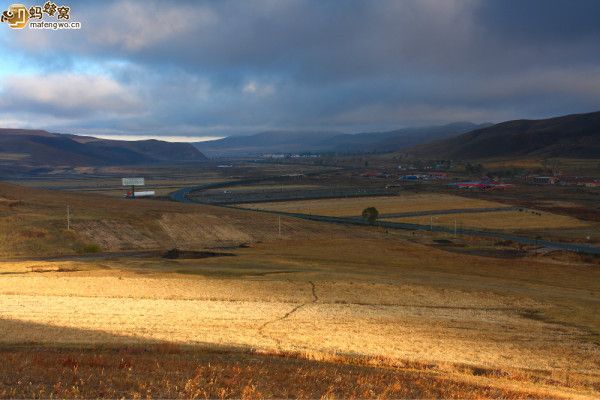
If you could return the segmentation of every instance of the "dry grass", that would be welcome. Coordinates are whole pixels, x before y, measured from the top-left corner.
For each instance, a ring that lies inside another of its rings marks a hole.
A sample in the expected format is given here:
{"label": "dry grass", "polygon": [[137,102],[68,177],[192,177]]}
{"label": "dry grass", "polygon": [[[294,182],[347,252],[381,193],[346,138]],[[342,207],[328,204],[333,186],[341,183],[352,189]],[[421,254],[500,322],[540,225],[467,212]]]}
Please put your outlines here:
{"label": "dry grass", "polygon": [[[77,253],[90,246],[97,246],[103,251],[154,249],[166,249],[174,247],[207,247],[232,246],[264,240],[276,237],[278,221],[276,216],[265,216],[254,218],[255,214],[245,211],[198,205],[185,205],[169,202],[117,199],[86,194],[71,194],[62,192],[38,190],[0,183],[0,257],[31,255],[39,256]],[[287,235],[292,234],[305,237],[322,235],[331,232],[343,232],[342,228],[284,218],[282,224]],[[72,230],[67,232],[66,219],[67,204],[71,209]]]}
{"label": "dry grass", "polygon": [[175,346],[155,345],[157,346],[95,349],[34,348],[6,348],[0,350],[0,354],[4,362],[0,364],[0,397],[5,398],[238,398],[246,399],[263,398],[296,398],[305,399],[328,398],[494,398],[515,399],[548,397],[548,392],[532,390],[503,389],[480,383],[473,383],[444,377],[426,370],[401,370],[349,364],[312,361],[291,358],[235,352],[201,351],[183,350]]}
{"label": "dry grass", "polygon": [[311,200],[242,204],[238,206],[245,208],[270,210],[332,216],[359,216],[366,207],[376,207],[380,213],[391,213],[453,209],[464,209],[484,207],[501,207],[506,205],[494,202],[444,194],[402,194],[397,196],[383,197],[362,197],[356,198]]}
{"label": "dry grass", "polygon": [[[182,345],[227,346],[309,354],[351,354],[374,358],[385,356],[387,366],[407,361],[427,363],[442,371],[445,365],[463,365],[478,368],[533,374],[532,367],[555,386],[571,387],[584,394],[599,383],[600,350],[595,342],[600,326],[597,316],[588,312],[598,300],[598,270],[585,266],[564,268],[541,259],[506,260],[457,255],[398,240],[364,239],[358,248],[354,239],[306,240],[267,242],[237,252],[237,257],[190,260],[105,260],[94,262],[51,262],[45,272],[31,272],[26,265],[45,266],[45,262],[15,262],[2,264],[0,281],[1,339],[6,344],[25,342],[72,345],[139,344],[156,341],[171,341]],[[342,262],[338,255],[344,253],[350,261]]]}
{"label": "dry grass", "polygon": [[537,211],[524,210],[522,211],[510,211],[471,213],[459,214],[435,215],[431,220],[429,216],[385,219],[385,221],[413,223],[428,225],[432,222],[435,225],[441,226],[454,227],[455,221],[458,227],[510,230],[529,229],[577,228],[589,226],[589,224],[585,222],[572,217]]}
{"label": "dry grass", "polygon": [[[73,258],[53,261],[33,260],[0,260],[0,340],[4,345],[0,383],[5,397],[132,397],[136,396],[179,397],[522,397],[518,384],[544,397],[594,397],[600,391],[600,317],[594,312],[600,301],[600,270],[582,260],[577,263],[556,262],[543,257],[508,260],[453,253],[409,241],[396,232],[386,233],[376,228],[344,227],[283,218],[283,240],[274,239],[277,217],[236,210],[143,201],[134,203],[106,198],[90,204],[90,197],[4,188],[0,196],[16,206],[2,205],[4,222],[13,217],[28,224],[27,239],[53,246],[52,214],[67,201],[86,212],[77,223],[103,224],[88,233],[97,240],[114,234],[115,248],[132,239],[125,231],[152,227],[150,239],[167,238],[198,250],[208,245],[252,240],[251,247],[231,250],[235,257],[166,260],[161,258]],[[216,356],[195,350],[160,353],[151,343],[165,342],[212,349],[233,348],[237,351]],[[239,349],[281,354],[296,353],[326,363],[239,354]],[[376,370],[353,364],[346,357],[375,360]],[[130,223],[125,230],[115,222],[119,216]],[[39,347],[10,348],[22,343],[34,343]],[[178,236],[184,229],[196,242]],[[80,345],[92,350],[73,350]],[[427,366],[426,373],[414,365]]]}

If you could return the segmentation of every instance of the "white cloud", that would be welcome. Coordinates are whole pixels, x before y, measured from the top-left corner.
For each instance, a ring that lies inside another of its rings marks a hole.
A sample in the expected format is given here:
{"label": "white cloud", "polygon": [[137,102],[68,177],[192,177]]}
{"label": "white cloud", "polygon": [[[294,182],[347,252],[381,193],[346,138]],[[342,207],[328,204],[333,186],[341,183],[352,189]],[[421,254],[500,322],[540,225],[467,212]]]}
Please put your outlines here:
{"label": "white cloud", "polygon": [[171,2],[142,2],[125,1],[113,3],[100,10],[93,20],[98,24],[93,28],[89,30],[90,41],[100,46],[113,45],[132,51],[137,51],[153,47],[160,43],[167,43],[188,32],[189,33],[203,26],[212,26],[217,23],[218,19],[212,10],[206,7],[198,6],[193,7]]}
{"label": "white cloud", "polygon": [[9,76],[0,87],[1,98],[0,106],[15,112],[35,112],[49,114],[56,117],[70,117],[77,118],[99,114],[110,115],[127,115],[140,114],[144,109],[143,103],[137,96],[133,88],[125,86],[108,76],[67,73],[56,73],[47,75],[37,74]]}
{"label": "white cloud", "polygon": [[275,93],[275,86],[272,84],[261,84],[254,80],[250,80],[245,83],[242,89],[242,93],[262,96],[271,95]]}

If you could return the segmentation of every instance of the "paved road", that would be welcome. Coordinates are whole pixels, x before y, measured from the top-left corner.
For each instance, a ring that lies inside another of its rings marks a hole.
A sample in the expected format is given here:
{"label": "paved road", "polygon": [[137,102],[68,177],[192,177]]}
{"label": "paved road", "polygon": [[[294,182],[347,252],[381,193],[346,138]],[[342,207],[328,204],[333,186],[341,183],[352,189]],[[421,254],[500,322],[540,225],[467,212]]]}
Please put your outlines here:
{"label": "paved road", "polygon": [[[199,192],[210,189],[223,188],[227,187],[249,185],[269,181],[274,181],[296,179],[288,175],[273,175],[275,176],[270,176],[231,181],[215,182],[207,184],[183,188],[169,194],[169,198],[173,201],[184,203],[199,203],[208,204],[203,199],[198,197],[194,198],[191,198],[192,193]],[[330,172],[338,169],[330,169],[321,171],[305,173],[304,176],[311,176],[318,175],[325,172]],[[215,202],[209,204],[221,205],[224,203],[233,204],[230,202]],[[234,203],[241,203],[239,200]]]}
{"label": "paved road", "polygon": [[[501,240],[509,240],[521,244],[542,246],[550,249],[570,251],[587,254],[600,255],[600,247],[583,244],[557,242],[539,239],[502,232],[461,228],[456,230],[456,233],[462,235],[493,238]],[[273,177],[266,178],[229,182],[221,182],[181,189],[170,194],[171,200],[186,203],[202,203],[201,198],[190,199],[188,195],[193,192],[214,188],[249,184],[267,180],[272,180]],[[276,214],[316,221],[352,225],[360,225],[365,226],[370,224],[359,218],[353,217],[334,217],[274,211],[258,210],[251,211]],[[454,234],[454,229],[448,227],[384,221],[377,221],[377,226],[393,229],[398,229],[416,231],[429,231]],[[390,218],[389,215],[399,215],[397,214],[383,214]],[[231,206],[221,204],[220,206],[227,207]],[[459,210],[463,212],[466,210]]]}
{"label": "paved road", "polygon": [[18,257],[8,257],[0,258],[0,262],[31,261],[83,261],[102,260],[118,258],[153,258],[162,256],[165,252],[165,250],[155,249],[157,250],[129,251],[101,252],[97,253],[72,254],[53,256],[26,257],[22,256]]}
{"label": "paved road", "polygon": [[[583,244],[557,242],[539,239],[502,232],[471,229],[462,229],[455,230],[457,234],[462,235],[493,238],[503,240],[508,240],[522,244],[542,246],[550,249],[570,251],[581,253],[600,255],[600,247]],[[454,234],[454,229],[448,227],[383,221],[378,221],[375,225],[387,228],[417,231],[430,231],[444,233]],[[277,212],[272,212],[275,213],[310,220],[343,224],[350,225],[361,225],[365,226],[369,224],[363,220],[356,218],[330,217],[304,214]]]}

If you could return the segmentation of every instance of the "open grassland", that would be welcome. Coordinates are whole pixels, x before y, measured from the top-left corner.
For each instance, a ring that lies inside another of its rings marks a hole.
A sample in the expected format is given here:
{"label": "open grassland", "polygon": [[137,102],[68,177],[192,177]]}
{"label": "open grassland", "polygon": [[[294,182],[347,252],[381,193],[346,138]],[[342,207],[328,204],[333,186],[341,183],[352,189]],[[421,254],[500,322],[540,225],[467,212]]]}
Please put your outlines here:
{"label": "open grassland", "polygon": [[[597,398],[600,392],[600,315],[600,272],[595,259],[548,257],[494,258],[450,251],[430,245],[432,238],[370,227],[348,227],[282,218],[282,236],[277,238],[277,216],[232,209],[147,201],[132,201],[41,191],[1,184],[4,259],[0,260],[0,379],[0,397],[308,397],[392,398],[403,397]],[[92,242],[110,250],[164,249],[142,253],[88,254],[76,251],[75,244]],[[194,254],[172,259],[160,257],[164,250],[174,246],[196,251],[219,247],[209,258],[193,258]],[[64,231],[61,213],[66,202],[74,208],[73,232]],[[34,251],[21,243],[28,241],[38,244]],[[70,255],[49,259],[50,252]]]}
{"label": "open grassland", "polygon": [[472,213],[442,215],[398,218],[384,219],[386,221],[412,223],[427,225],[431,223],[435,225],[451,227],[456,223],[458,227],[514,231],[526,229],[581,228],[590,226],[590,224],[572,217],[542,212],[528,210],[524,209],[523,211],[503,211]]}
{"label": "open grassland", "polygon": [[445,194],[422,194],[404,193],[397,196],[379,197],[362,197],[354,198],[309,200],[242,204],[238,206],[245,208],[301,213],[331,216],[360,216],[363,210],[368,207],[376,207],[381,214],[393,213],[452,209],[464,209],[486,207],[499,207],[506,206],[500,203]]}
{"label": "open grassland", "polygon": [[[124,258],[119,259],[44,261],[6,261],[0,265],[0,341],[6,344],[27,343],[49,346],[138,346],[166,342],[180,346],[221,347],[281,354],[298,354],[304,358],[355,357],[379,360],[379,364],[400,369],[411,363],[427,365],[427,371],[466,382],[483,375],[490,387],[507,390],[522,386],[522,390],[568,396],[597,394],[600,386],[600,320],[594,311],[600,303],[599,270],[592,265],[554,262],[543,257],[508,260],[455,254],[376,233],[370,238],[363,238],[357,247],[355,238],[286,240],[256,244],[252,247],[233,251],[236,256],[199,259]],[[346,262],[337,255],[345,254]]]}

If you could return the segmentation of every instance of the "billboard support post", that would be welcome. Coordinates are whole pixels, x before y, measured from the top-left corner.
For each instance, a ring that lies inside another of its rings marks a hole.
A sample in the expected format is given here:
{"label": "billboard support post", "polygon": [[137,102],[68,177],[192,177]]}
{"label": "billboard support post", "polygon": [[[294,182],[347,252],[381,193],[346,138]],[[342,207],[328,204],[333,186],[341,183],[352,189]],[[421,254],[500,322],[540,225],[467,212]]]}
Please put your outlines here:
{"label": "billboard support post", "polygon": [[135,186],[144,186],[145,182],[144,178],[122,178],[122,186],[131,186],[131,197],[135,199]]}

